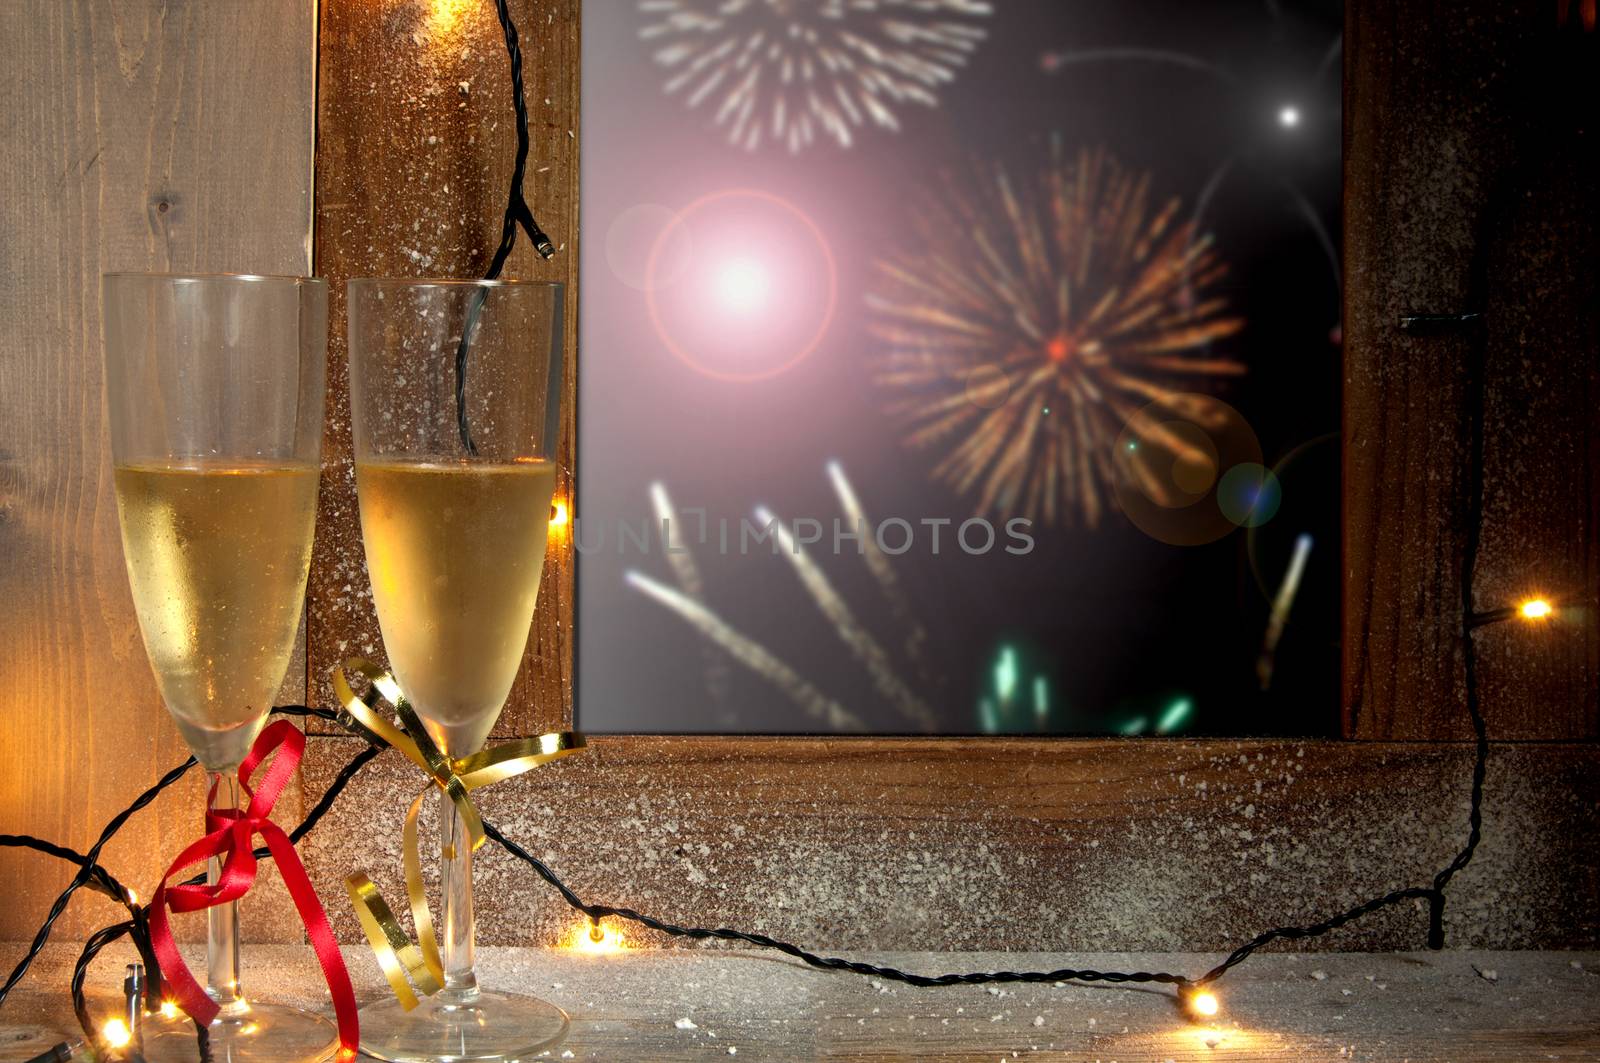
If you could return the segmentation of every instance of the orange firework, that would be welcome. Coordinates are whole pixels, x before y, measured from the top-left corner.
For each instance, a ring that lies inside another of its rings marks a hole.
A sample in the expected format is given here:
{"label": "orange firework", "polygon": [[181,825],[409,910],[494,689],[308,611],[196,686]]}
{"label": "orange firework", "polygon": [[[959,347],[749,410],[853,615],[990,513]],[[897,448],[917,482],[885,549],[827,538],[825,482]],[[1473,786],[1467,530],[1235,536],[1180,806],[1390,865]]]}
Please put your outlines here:
{"label": "orange firework", "polygon": [[[877,364],[876,381],[897,394],[890,407],[910,427],[905,441],[914,448],[949,446],[932,473],[964,494],[976,492],[976,513],[1027,517],[1044,523],[1096,527],[1112,500],[1112,446],[1137,412],[1153,405],[1180,421],[1196,416],[1190,396],[1210,377],[1243,373],[1243,365],[1210,351],[1213,342],[1238,332],[1244,321],[1227,313],[1225,299],[1206,293],[1226,272],[1208,236],[1197,234],[1194,219],[1181,220],[1178,198],[1151,210],[1148,174],[1130,174],[1103,150],[1083,151],[1073,162],[1053,139],[1047,164],[1031,184],[1015,184],[1000,166],[981,168],[970,192],[962,192],[948,176],[941,192],[926,194],[914,214],[918,245],[878,262],[881,284],[868,301],[876,316],[871,331],[889,346]],[[1151,425],[1150,456],[1186,457],[1183,439],[1165,428],[1167,418],[1133,419]]]}

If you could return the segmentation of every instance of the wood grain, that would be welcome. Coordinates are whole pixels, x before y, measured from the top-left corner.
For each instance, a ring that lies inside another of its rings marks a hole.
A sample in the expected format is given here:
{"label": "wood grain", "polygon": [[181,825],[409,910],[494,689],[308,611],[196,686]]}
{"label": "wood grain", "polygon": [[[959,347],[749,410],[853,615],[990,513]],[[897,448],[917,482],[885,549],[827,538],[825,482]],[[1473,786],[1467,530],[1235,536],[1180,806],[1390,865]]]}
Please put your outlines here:
{"label": "wood grain", "polygon": [[[136,625],[121,552],[101,403],[100,274],[109,270],[308,272],[313,138],[315,15],[306,0],[211,4],[156,0],[0,3],[0,254],[0,316],[6,323],[0,408],[0,718],[0,831],[26,830],[87,849],[104,820],[187,752],[161,707]],[[203,789],[197,777],[144,815],[108,855],[123,880],[147,892],[160,870],[157,861],[197,834]],[[0,936],[30,934],[67,875],[58,862],[8,850],[0,854]],[[71,938],[110,920],[108,903],[82,899],[58,929]],[[282,937],[288,924],[273,918],[255,928]]]}
{"label": "wood grain", "polygon": [[[1554,11],[1534,1],[1473,3],[1440,18],[1430,4],[1358,0],[1349,7],[1345,107],[1346,388],[1345,403],[1345,697],[1348,734],[1365,739],[1457,739],[1470,734],[1461,706],[1460,579],[1471,436],[1481,414],[1470,407],[1469,376],[1483,372],[1484,494],[1481,549],[1473,582],[1478,610],[1492,609],[1537,593],[1565,598],[1572,606],[1538,629],[1511,623],[1479,633],[1483,705],[1493,737],[1570,740],[1600,736],[1600,619],[1589,604],[1600,581],[1600,361],[1600,244],[1593,207],[1600,184],[1600,166],[1585,134],[1593,115],[1586,98],[1597,47],[1558,29]],[[1481,328],[1410,334],[1397,327],[1401,314],[1482,312]]]}
{"label": "wood grain", "polygon": [[[334,290],[330,318],[330,386],[317,545],[310,585],[309,666],[313,697],[333,703],[326,672],[350,654],[384,660],[363,557],[351,464],[344,281],[353,276],[481,276],[499,240],[501,217],[514,158],[515,127],[504,43],[492,3],[436,3],[431,0],[324,0],[320,68],[316,262]],[[544,263],[521,238],[502,276],[566,282],[563,436],[558,458],[565,470],[562,492],[570,501],[576,383],[578,0],[512,2],[523,52],[531,138],[527,196],[541,224],[560,248],[556,258]],[[528,734],[559,728],[572,718],[573,551],[567,536],[554,536],[522,669],[495,733]]]}
{"label": "wood grain", "polygon": [[[587,900],[631,907],[685,925],[730,926],[767,933],[821,949],[1228,949],[1271,925],[1314,921],[1393,888],[1427,884],[1465,842],[1472,757],[1469,745],[1289,741],[856,739],[595,737],[588,751],[475,794],[484,815],[545,861]],[[1485,838],[1472,865],[1455,880],[1446,913],[1450,947],[1556,948],[1600,946],[1600,854],[1590,842],[1600,828],[1600,747],[1589,745],[1497,745],[1488,773]],[[339,896],[341,877],[360,868],[391,894],[402,897],[398,841],[405,808],[424,780],[409,762],[387,753],[362,772],[326,822],[301,848],[323,896]],[[481,851],[477,876],[480,937],[491,944],[555,944],[581,922],[537,876],[490,845]],[[1308,944],[1321,949],[1421,948],[1427,913],[1405,905]],[[317,793],[359,746],[346,739],[316,739],[308,753],[306,787]],[[329,910],[344,941],[361,940],[347,905]],[[682,944],[641,932],[641,945]]]}
{"label": "wood grain", "polygon": [[[1169,990],[1043,985],[917,989],[863,977],[812,970],[785,958],[747,951],[637,952],[603,958],[527,949],[484,949],[479,956],[479,976],[487,986],[539,994],[564,1008],[572,1018],[570,1034],[549,1058],[660,1063],[834,1060],[861,1063],[1008,1063],[1013,1059],[1055,1063],[1494,1063],[1531,1060],[1600,1061],[1600,1025],[1593,1005],[1596,953],[1459,952],[1388,955],[1263,955],[1233,971],[1219,989],[1225,1010],[1214,1024],[1194,1026],[1177,1013]],[[859,957],[918,971],[1052,969],[1070,965],[1115,969],[1200,970],[1215,957],[1191,954],[970,953],[899,952]],[[262,952],[275,965],[269,988],[275,1000],[328,1010],[311,950],[278,946]],[[73,1028],[64,992],[34,993],[7,1007],[19,1020],[40,1023],[57,1037]],[[359,996],[374,1000],[386,991],[372,959],[349,947],[346,954]],[[120,953],[108,956],[90,990],[112,991],[123,959]],[[0,1061],[22,1061],[53,1043],[43,1034],[35,1045],[0,1046]],[[73,954],[61,948],[47,959],[55,986],[64,985]]]}

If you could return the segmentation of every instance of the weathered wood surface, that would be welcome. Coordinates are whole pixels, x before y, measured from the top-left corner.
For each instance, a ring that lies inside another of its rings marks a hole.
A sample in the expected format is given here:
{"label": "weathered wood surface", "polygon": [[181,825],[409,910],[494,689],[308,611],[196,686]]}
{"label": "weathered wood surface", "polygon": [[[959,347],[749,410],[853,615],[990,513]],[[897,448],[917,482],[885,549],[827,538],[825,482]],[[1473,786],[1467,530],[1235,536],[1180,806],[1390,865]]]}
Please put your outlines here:
{"label": "weathered wood surface", "polygon": [[[506,53],[493,4],[451,0],[324,0],[322,6],[316,230],[316,267],[331,284],[329,400],[316,548],[310,585],[309,664],[313,696],[331,705],[327,671],[351,654],[384,660],[363,557],[351,459],[344,282],[354,276],[482,276],[498,243],[516,139]],[[537,217],[560,249],[554,260],[542,262],[523,237],[505,268],[504,277],[566,282],[562,494],[570,495],[575,403],[579,44],[577,0],[512,0],[524,58],[531,145],[526,193]],[[496,734],[528,734],[559,728],[572,717],[573,550],[568,536],[553,535],[537,613],[521,671]]]}
{"label": "weathered wood surface", "polygon": [[[1193,1026],[1175,1010],[1170,990],[1039,985],[921,989],[807,968],[794,961],[746,951],[631,952],[609,958],[522,949],[482,949],[479,974],[486,985],[534,993],[561,1005],[573,1018],[567,1041],[540,1058],[675,1063],[699,1060],[991,1063],[1016,1059],[1084,1063],[1501,1063],[1512,1060],[1600,1061],[1600,1022],[1593,1005],[1600,954],[1457,952],[1406,954],[1263,955],[1232,972],[1218,989],[1226,1011],[1212,1024]],[[1191,954],[920,953],[861,955],[919,971],[1049,969],[1067,965],[1201,971],[1217,957]],[[64,992],[71,953],[54,949],[51,963],[10,1019],[41,1024],[27,1047],[40,1052],[72,1029]],[[311,951],[276,946],[257,951],[255,961],[275,968],[256,983],[270,998],[327,1010]],[[369,955],[350,947],[345,951],[363,1001],[387,992]],[[98,966],[99,986],[110,992],[124,962],[119,952]],[[28,1059],[22,1045],[0,1046],[0,1062]]]}
{"label": "weathered wood surface", "polygon": [[[301,0],[214,4],[165,0],[13,0],[0,7],[0,306],[6,338],[0,350],[0,712],[0,831],[28,831],[87,848],[105,820],[187,752],[159,703],[136,623],[121,553],[101,399],[100,274],[109,270],[309,272],[315,34],[315,6]],[[107,859],[131,885],[153,882],[161,860],[198,833],[203,787],[196,777],[142,817],[109,849]],[[0,853],[0,935],[30,935],[68,874],[59,862],[7,850]],[[113,918],[109,903],[83,899],[57,928],[76,938]],[[303,696],[303,671],[293,669],[286,693]],[[282,935],[286,924],[275,916],[254,925]],[[293,818],[297,799],[286,794],[286,812]]]}
{"label": "weathered wood surface", "polygon": [[[587,751],[477,793],[484,815],[545,861],[587,900],[634,908],[680,924],[751,929],[820,949],[1228,949],[1272,925],[1312,922],[1396,887],[1428,884],[1465,841],[1472,750],[1407,743],[1143,740],[985,740],[600,737]],[[1452,884],[1446,922],[1451,947],[1600,947],[1599,748],[1579,745],[1496,746],[1489,769],[1484,839],[1474,862]],[[404,898],[398,841],[405,808],[424,780],[410,763],[388,753],[364,770],[301,850],[324,897],[340,898],[344,874],[363,868],[391,897]],[[553,945],[572,929],[574,914],[532,872],[489,844],[478,859],[479,937],[494,944]],[[1383,912],[1314,943],[1323,949],[1417,949],[1425,942],[1426,912],[1408,906]],[[316,739],[307,757],[306,793],[317,794],[359,746],[346,739]],[[362,940],[347,904],[332,902],[329,911],[344,941]]]}
{"label": "weathered wood surface", "polygon": [[[1461,703],[1460,579],[1471,433],[1479,416],[1468,400],[1468,378],[1483,365],[1484,505],[1475,587],[1477,609],[1492,609],[1536,593],[1576,599],[1579,605],[1541,628],[1504,624],[1479,634],[1484,709],[1492,735],[1504,739],[1588,739],[1600,735],[1600,633],[1592,600],[1600,581],[1600,244],[1594,204],[1600,192],[1600,159],[1592,140],[1592,81],[1600,40],[1558,27],[1555,7],[1534,0],[1474,2],[1442,13],[1431,3],[1352,0],[1347,13],[1345,113],[1346,388],[1345,403],[1345,701],[1348,734],[1367,739],[1450,739],[1470,736]],[[1482,312],[1478,327],[1418,334],[1398,329],[1401,314]]]}

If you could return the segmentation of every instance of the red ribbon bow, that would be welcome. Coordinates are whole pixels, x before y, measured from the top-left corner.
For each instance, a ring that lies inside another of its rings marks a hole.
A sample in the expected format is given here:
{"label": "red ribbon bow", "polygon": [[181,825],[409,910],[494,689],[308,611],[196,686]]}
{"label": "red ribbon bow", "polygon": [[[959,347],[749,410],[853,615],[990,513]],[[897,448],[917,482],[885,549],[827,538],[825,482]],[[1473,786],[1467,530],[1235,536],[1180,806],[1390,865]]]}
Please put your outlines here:
{"label": "red ribbon bow", "polygon": [[[167,912],[191,912],[238,900],[251,888],[258,868],[253,852],[253,836],[259,833],[266,843],[305,925],[331,994],[344,1056],[353,1056],[360,1042],[355,996],[339,947],[314,889],[288,835],[267,817],[302,758],[306,737],[286,719],[266,727],[237,771],[241,789],[249,800],[246,809],[208,810],[206,835],[183,850],[167,870],[148,910],[154,953],[183,1010],[194,1020],[209,1026],[220,1009],[191,974],[172,935]],[[168,886],[166,881],[186,868],[216,856],[223,861],[218,883]],[[273,751],[277,752],[258,789],[251,790],[250,776]]]}

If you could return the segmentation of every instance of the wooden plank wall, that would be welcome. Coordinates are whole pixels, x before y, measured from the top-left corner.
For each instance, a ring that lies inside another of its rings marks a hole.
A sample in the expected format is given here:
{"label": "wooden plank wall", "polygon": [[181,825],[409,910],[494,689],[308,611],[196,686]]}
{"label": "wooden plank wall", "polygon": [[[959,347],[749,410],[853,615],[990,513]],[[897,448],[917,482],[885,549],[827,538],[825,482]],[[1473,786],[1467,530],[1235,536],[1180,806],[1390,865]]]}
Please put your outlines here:
{"label": "wooden plank wall", "polygon": [[[1347,733],[1365,739],[1458,739],[1468,737],[1459,647],[1460,579],[1471,434],[1479,414],[1469,406],[1469,380],[1483,373],[1484,505],[1475,587],[1477,610],[1491,609],[1540,593],[1569,600],[1552,623],[1502,624],[1479,633],[1482,705],[1493,737],[1505,739],[1571,739],[1600,737],[1600,619],[1591,603],[1600,585],[1600,380],[1600,160],[1593,143],[1593,72],[1600,63],[1600,36],[1559,24],[1556,4],[1486,0],[1444,10],[1420,1],[1350,0],[1346,46],[1345,171],[1346,502],[1345,697]],[[1472,328],[1407,332],[1397,326],[1402,314],[1482,313]]]}
{"label": "wooden plank wall", "polygon": [[[112,270],[308,273],[314,132],[315,20],[312,0],[254,0],[250,4],[141,0],[9,1],[0,13],[0,322],[0,645],[0,831],[27,831],[87,848],[105,820],[187,752],[159,703],[134,617],[120,546],[101,399],[100,273]],[[127,882],[147,889],[161,870],[156,861],[198,835],[203,787],[197,777],[168,795],[108,850],[108,861]],[[30,936],[68,874],[57,861],[0,850],[0,941]],[[110,903],[84,895],[57,928],[67,941],[113,919]],[[288,921],[258,917],[257,932],[284,934]],[[304,693],[301,675],[285,691],[293,699]]]}

